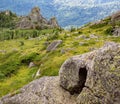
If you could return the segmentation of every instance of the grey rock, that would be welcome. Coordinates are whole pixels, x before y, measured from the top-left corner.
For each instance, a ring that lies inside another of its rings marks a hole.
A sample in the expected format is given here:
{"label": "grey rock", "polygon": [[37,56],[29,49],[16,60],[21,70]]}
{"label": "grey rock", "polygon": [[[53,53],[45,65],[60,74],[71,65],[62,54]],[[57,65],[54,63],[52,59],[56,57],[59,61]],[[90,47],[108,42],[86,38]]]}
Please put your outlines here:
{"label": "grey rock", "polygon": [[91,33],[90,38],[93,38],[98,39],[98,36],[97,36],[93,34],[92,35]]}
{"label": "grey rock", "polygon": [[30,19],[29,21],[27,17],[22,17],[20,21],[16,24],[16,27],[22,29],[29,29],[33,28],[33,25],[30,21]]}
{"label": "grey rock", "polygon": [[60,80],[60,84],[62,87],[70,92],[72,93],[70,94],[79,93],[80,93],[83,87],[86,80],[87,72],[91,67],[92,65],[92,61],[95,55],[94,53],[96,52],[94,50],[93,52],[84,54],[82,55],[75,56],[70,58],[71,59],[66,60],[64,64],[61,67],[59,72]]}
{"label": "grey rock", "polygon": [[111,20],[114,24],[114,22],[120,21],[120,11],[119,11],[115,13],[111,16]]}
{"label": "grey rock", "polygon": [[10,95],[6,97],[4,97],[0,100],[1,102],[1,104],[3,103],[4,104],[76,104],[76,100],[75,99],[76,97],[69,94],[70,93],[66,91],[59,86],[59,77],[44,77],[40,79],[38,79],[23,87],[20,91],[20,93],[14,96],[10,96]]}
{"label": "grey rock", "polygon": [[61,67],[59,73],[59,77],[44,77],[36,80],[27,85],[20,89],[19,93],[14,94],[9,94],[5,96],[0,99],[0,104],[119,104],[120,102],[120,44],[119,44],[112,42],[107,42],[103,47],[97,50],[81,55],[74,56],[65,61]]}
{"label": "grey rock", "polygon": [[62,42],[62,40],[56,40],[54,41],[48,46],[46,50],[48,51],[52,51],[56,49]]}
{"label": "grey rock", "polygon": [[106,43],[104,47],[100,49],[99,49],[94,58],[92,67],[88,72],[86,80],[85,86],[82,91],[77,98],[78,104],[119,104],[120,100],[120,75],[120,44],[110,43]]}
{"label": "grey rock", "polygon": [[37,65],[34,64],[34,62],[30,62],[29,64],[29,68],[31,68]]}
{"label": "grey rock", "polygon": [[55,28],[59,27],[59,25],[55,17],[52,17],[48,22],[48,24],[52,27],[50,28]]}
{"label": "grey rock", "polygon": [[24,29],[39,29],[54,28],[60,28],[60,26],[59,26],[57,21],[55,17],[51,18],[48,22],[47,20],[48,19],[46,19],[42,16],[40,12],[40,8],[38,7],[34,7],[31,11],[28,16],[26,16],[20,17],[19,21],[16,25],[17,28]]}
{"label": "grey rock", "polygon": [[120,100],[120,82],[119,84],[120,76],[120,44],[118,44],[111,42],[107,42],[103,47],[99,49],[85,54],[72,57],[70,59],[66,60],[64,64],[62,65],[59,73],[60,79],[60,83],[61,87],[65,89],[71,93],[72,94],[78,93],[78,97],[76,98],[77,104],[119,104]]}
{"label": "grey rock", "polygon": [[115,36],[119,37],[120,35],[120,28],[115,28],[113,34]]}

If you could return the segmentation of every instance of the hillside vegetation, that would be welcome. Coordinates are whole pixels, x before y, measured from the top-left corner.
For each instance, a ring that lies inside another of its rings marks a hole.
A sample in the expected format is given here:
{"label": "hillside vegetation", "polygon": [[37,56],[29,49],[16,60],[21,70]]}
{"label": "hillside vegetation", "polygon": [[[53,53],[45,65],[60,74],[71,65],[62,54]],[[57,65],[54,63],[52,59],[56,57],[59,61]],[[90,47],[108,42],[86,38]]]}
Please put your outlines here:
{"label": "hillside vegetation", "polygon": [[[120,37],[118,36],[113,35],[114,29],[119,27],[120,26],[120,22],[119,21],[115,22],[111,22],[111,17],[110,17],[105,18],[105,19],[95,23],[90,23],[80,28],[73,28],[73,26],[70,30],[54,29],[48,29],[38,30],[34,29],[30,30],[22,30],[18,29],[2,28],[0,30],[0,97],[11,92],[12,94],[16,90],[20,88],[24,85],[37,78],[39,78],[43,76],[54,76],[58,75],[58,72],[63,62],[68,58],[74,55],[78,55],[84,53],[94,50],[100,47],[107,41],[109,41],[120,42]],[[47,47],[55,40],[62,40],[62,42],[56,49],[51,51],[47,51]],[[34,67],[29,67],[30,62],[34,63]],[[36,75],[39,71],[39,75],[36,76]]]}

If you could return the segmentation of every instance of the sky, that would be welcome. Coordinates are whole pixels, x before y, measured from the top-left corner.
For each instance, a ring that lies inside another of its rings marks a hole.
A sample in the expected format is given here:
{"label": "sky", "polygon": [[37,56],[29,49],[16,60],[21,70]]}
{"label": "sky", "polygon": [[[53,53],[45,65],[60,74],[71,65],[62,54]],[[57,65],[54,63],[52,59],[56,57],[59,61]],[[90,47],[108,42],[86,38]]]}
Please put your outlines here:
{"label": "sky", "polygon": [[97,6],[104,5],[109,3],[113,3],[111,4],[116,3],[120,3],[120,0],[54,0],[54,4],[57,4],[67,6],[73,7],[76,6],[82,6],[80,7],[84,6],[82,7],[87,6]]}

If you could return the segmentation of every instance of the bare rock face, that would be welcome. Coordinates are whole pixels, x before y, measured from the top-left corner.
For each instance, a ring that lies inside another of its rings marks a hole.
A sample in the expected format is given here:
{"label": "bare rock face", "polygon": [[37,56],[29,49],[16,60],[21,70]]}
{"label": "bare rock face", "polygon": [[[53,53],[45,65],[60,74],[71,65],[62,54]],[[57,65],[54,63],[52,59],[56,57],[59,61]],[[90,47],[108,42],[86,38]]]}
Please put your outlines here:
{"label": "bare rock face", "polygon": [[56,49],[62,42],[62,40],[57,40],[53,41],[47,48],[47,51],[52,51]]}
{"label": "bare rock face", "polygon": [[20,22],[17,23],[16,27],[19,27],[21,29],[30,29],[34,26],[33,25],[27,17],[23,17]]}
{"label": "bare rock face", "polygon": [[40,12],[40,8],[36,7],[34,7],[31,11],[28,16],[23,17],[22,16],[20,20],[16,25],[16,27],[22,29],[39,29],[54,28],[59,28],[58,22],[57,21],[55,17],[50,19],[50,21],[46,21],[48,20],[46,19],[42,16]]}
{"label": "bare rock face", "polygon": [[19,93],[15,94],[17,95],[10,94],[0,99],[0,104],[120,104],[120,44],[109,42],[110,43],[106,43],[103,47],[99,49],[85,54],[72,57],[65,61],[61,67],[59,74],[59,77],[44,77],[36,80],[27,85],[20,89]]}
{"label": "bare rock face", "polygon": [[55,28],[59,27],[59,25],[55,17],[52,17],[49,21],[49,25],[51,25],[51,27],[57,27]]}
{"label": "bare rock face", "polygon": [[120,11],[118,11],[118,12],[112,15],[111,18],[112,23],[113,22],[120,21]]}
{"label": "bare rock face", "polygon": [[14,96],[11,96],[9,95],[2,98],[0,104],[76,104],[75,97],[75,96],[70,95],[69,92],[66,91],[59,86],[59,77],[43,77],[43,78],[36,80],[25,86],[20,90],[20,93]]}

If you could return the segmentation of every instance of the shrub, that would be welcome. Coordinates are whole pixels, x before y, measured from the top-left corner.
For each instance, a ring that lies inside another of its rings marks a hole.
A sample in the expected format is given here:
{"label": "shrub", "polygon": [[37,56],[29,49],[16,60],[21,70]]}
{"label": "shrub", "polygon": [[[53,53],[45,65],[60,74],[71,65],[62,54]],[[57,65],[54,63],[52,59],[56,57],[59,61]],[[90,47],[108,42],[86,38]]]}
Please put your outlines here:
{"label": "shrub", "polygon": [[36,53],[31,53],[31,54],[24,56],[22,56],[20,60],[21,60],[21,63],[29,65],[28,64],[35,59],[38,54]]}
{"label": "shrub", "polygon": [[5,63],[1,65],[0,66],[0,77],[1,79],[6,77],[10,77],[11,75],[16,73],[18,71],[20,63],[19,61],[13,60],[15,61],[10,61]]}
{"label": "shrub", "polygon": [[59,35],[59,33],[60,32],[56,31],[55,32],[47,37],[47,41],[52,40],[58,39]]}
{"label": "shrub", "polygon": [[112,35],[113,29],[113,27],[110,27],[104,31],[105,34]]}

